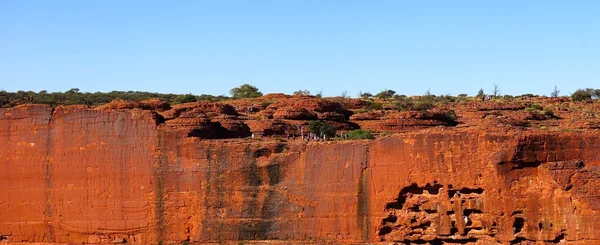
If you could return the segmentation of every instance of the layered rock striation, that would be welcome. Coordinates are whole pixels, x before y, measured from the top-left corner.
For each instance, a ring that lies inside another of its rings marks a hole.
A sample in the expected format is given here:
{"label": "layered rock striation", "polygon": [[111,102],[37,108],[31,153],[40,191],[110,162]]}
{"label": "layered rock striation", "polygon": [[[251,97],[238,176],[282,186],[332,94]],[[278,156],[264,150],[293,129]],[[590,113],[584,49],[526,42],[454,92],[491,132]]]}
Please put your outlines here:
{"label": "layered rock striation", "polygon": [[[263,120],[252,120],[239,111],[246,107],[197,103],[171,107],[130,105],[95,108],[75,106],[53,108],[40,105],[26,105],[0,110],[0,243],[35,242],[39,243],[100,244],[117,243],[150,244],[238,243],[268,240],[283,244],[358,244],[362,243],[437,244],[513,244],[544,243],[600,244],[600,203],[600,154],[600,132],[592,129],[577,131],[484,130],[480,128],[458,127],[439,113],[352,114],[335,104],[313,102],[314,108],[305,111],[274,103],[267,106]],[[271,129],[279,122],[284,133],[305,118],[324,118],[351,127],[401,122],[411,126],[410,121],[423,120],[435,126],[412,132],[405,132],[373,140],[306,142],[300,140],[247,138],[256,128]]]}

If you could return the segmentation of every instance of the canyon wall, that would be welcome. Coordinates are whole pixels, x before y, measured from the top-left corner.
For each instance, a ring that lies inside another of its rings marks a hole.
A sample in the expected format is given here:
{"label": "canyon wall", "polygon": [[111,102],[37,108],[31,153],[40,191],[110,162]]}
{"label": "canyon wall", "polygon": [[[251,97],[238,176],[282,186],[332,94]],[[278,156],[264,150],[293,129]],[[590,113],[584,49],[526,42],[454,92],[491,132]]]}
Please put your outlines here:
{"label": "canyon wall", "polygon": [[0,242],[164,244],[225,243],[270,240],[286,243],[339,243],[344,244],[390,242],[479,244],[532,242],[596,244],[600,242],[600,235],[593,232],[600,229],[600,185],[599,164],[600,134],[596,131],[570,132],[497,132],[442,128],[400,134],[371,141],[352,141],[306,142],[280,139],[249,139],[203,140],[166,125],[158,114],[150,110],[92,109],[74,106],[53,108],[48,106],[30,105],[0,110]]}

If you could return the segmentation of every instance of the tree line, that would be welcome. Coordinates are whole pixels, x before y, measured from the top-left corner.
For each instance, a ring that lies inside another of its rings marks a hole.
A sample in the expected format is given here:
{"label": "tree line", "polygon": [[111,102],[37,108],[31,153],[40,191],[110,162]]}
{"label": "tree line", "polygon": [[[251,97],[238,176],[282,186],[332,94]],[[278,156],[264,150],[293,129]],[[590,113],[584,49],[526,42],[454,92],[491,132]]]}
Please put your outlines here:
{"label": "tree line", "polygon": [[[255,98],[263,95],[256,86],[248,84],[243,85],[230,89],[230,96],[220,95],[216,96],[207,94],[196,95],[190,94],[156,93],[152,92],[128,91],[94,92],[95,93],[81,92],[77,87],[64,92],[48,92],[44,90],[39,92],[29,91],[25,91],[9,92],[0,90],[0,107],[10,107],[21,104],[30,104],[69,105],[82,105],[95,106],[108,103],[113,100],[141,101],[156,98],[171,104],[175,104],[200,101],[214,102],[233,99]],[[386,89],[374,95],[368,92],[360,92],[358,97],[365,99],[377,98],[385,100],[388,99],[393,99],[398,101],[400,107],[405,107],[410,105],[407,95],[399,95],[393,90]],[[585,101],[600,98],[600,89],[596,89],[586,88],[577,90],[570,96],[573,101]],[[439,96],[433,95],[428,91],[422,97],[423,101],[428,102],[454,102],[463,100],[467,98],[467,94],[461,94],[457,96],[443,95]],[[500,97],[500,90],[498,85],[494,84],[494,88],[491,95],[495,97]],[[295,95],[311,95],[310,90],[299,90],[292,93]],[[560,92],[555,85],[550,97],[558,97]],[[482,88],[477,95],[479,97],[486,95]],[[526,94],[517,97],[536,97],[532,94]],[[513,98],[513,96],[503,94],[502,98],[507,99]],[[322,91],[315,93],[315,97],[322,97]],[[347,98],[346,90],[341,97]]]}
{"label": "tree line", "polygon": [[214,102],[233,99],[238,99],[259,97],[263,94],[255,87],[249,84],[245,84],[230,90],[230,97],[223,95],[216,96],[207,94],[196,95],[190,94],[156,93],[152,92],[128,91],[94,92],[95,93],[82,92],[77,88],[73,88],[64,92],[48,92],[44,90],[39,92],[29,91],[20,91],[14,92],[0,91],[0,107],[10,107],[22,104],[39,104],[60,105],[82,105],[95,106],[105,104],[115,100],[141,101],[156,98],[171,104],[175,104],[200,101]]}

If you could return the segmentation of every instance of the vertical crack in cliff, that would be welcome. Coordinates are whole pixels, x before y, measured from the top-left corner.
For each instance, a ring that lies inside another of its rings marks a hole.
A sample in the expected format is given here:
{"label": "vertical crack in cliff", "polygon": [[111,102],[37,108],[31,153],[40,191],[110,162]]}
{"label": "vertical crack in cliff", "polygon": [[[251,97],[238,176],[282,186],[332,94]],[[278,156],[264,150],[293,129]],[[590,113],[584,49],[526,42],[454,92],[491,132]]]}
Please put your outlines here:
{"label": "vertical crack in cliff", "polygon": [[165,189],[164,183],[165,179],[164,175],[166,171],[168,160],[166,150],[165,129],[159,126],[158,131],[158,156],[157,163],[155,171],[155,207],[154,218],[156,223],[155,226],[157,230],[157,237],[156,239],[159,244],[163,243],[165,229],[164,214],[164,203]]}
{"label": "vertical crack in cliff", "polygon": [[370,156],[369,145],[365,145],[365,158],[362,163],[358,186],[358,192],[357,199],[358,203],[357,208],[357,223],[362,232],[361,235],[361,240],[366,242],[370,240],[371,229],[370,225],[369,212],[369,182],[369,173],[368,169]]}
{"label": "vertical crack in cliff", "polygon": [[[246,187],[243,192],[242,214],[243,220],[239,225],[238,232],[239,239],[246,240],[259,240],[272,239],[271,232],[277,216],[280,215],[283,200],[282,194],[278,192],[274,186],[280,183],[282,176],[281,163],[274,163],[264,166],[259,166],[257,162],[257,158],[270,156],[271,152],[264,148],[252,151],[250,148],[245,148],[245,159],[242,171]],[[263,180],[264,175],[267,179]]]}
{"label": "vertical crack in cliff", "polygon": [[53,212],[52,207],[52,167],[54,148],[54,128],[52,124],[52,121],[54,113],[54,108],[51,108],[50,117],[47,123],[46,150],[45,173],[45,185],[44,189],[45,203],[44,213],[45,213],[44,223],[46,227],[48,236],[49,238],[49,242],[55,242],[56,240],[54,225],[52,219]]}
{"label": "vertical crack in cliff", "polygon": [[223,234],[222,232],[224,227],[224,221],[222,220],[223,216],[221,214],[222,210],[225,206],[224,198],[226,194],[225,185],[225,168],[229,166],[228,164],[227,153],[224,147],[221,147],[217,153],[217,159],[215,168],[216,172],[215,186],[213,185],[216,189],[216,198],[217,196],[216,204],[212,206],[216,215],[215,220],[221,219],[217,221],[217,241],[221,243]]}
{"label": "vertical crack in cliff", "polygon": [[212,145],[209,145],[206,150],[206,160],[207,162],[206,169],[203,176],[206,184],[202,189],[204,193],[202,192],[203,198],[201,199],[203,203],[199,204],[201,208],[204,207],[204,212],[202,216],[201,225],[200,223],[201,229],[199,234],[203,240],[208,240],[206,237],[210,238],[210,233],[206,230],[210,226],[209,211],[210,204],[209,200],[211,184],[210,182],[211,178],[212,149]]}

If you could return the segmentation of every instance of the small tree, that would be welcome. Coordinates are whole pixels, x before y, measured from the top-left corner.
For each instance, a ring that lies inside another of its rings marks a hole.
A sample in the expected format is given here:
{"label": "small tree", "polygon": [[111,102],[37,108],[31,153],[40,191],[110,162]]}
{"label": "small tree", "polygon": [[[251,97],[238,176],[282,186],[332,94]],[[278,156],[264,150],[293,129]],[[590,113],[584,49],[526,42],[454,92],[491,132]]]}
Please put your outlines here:
{"label": "small tree", "polygon": [[322,90],[318,90],[320,91],[316,93],[315,96],[318,98],[322,98],[323,92],[322,91],[324,90],[320,89]]}
{"label": "small tree", "polygon": [[259,97],[263,95],[262,92],[259,91],[257,87],[248,84],[244,84],[240,86],[232,89],[230,91],[231,96],[235,99],[252,98]]}
{"label": "small tree", "polygon": [[375,95],[377,98],[384,99],[393,97],[396,93],[394,90],[384,90],[382,91],[376,95]]}
{"label": "small tree", "polygon": [[80,91],[80,89],[78,88],[71,88],[71,89],[65,92],[66,93],[79,93]]}
{"label": "small tree", "polygon": [[367,99],[372,97],[373,95],[371,93],[367,92],[363,93],[362,91],[360,92],[359,92],[358,96],[361,98]]}
{"label": "small tree", "polygon": [[485,96],[484,90],[481,88],[478,93],[477,96],[477,97],[481,97]]}
{"label": "small tree", "polygon": [[435,95],[433,95],[430,91],[430,89],[427,89],[427,90],[422,98],[422,100],[427,101],[433,101],[435,99]]}
{"label": "small tree", "polygon": [[327,137],[331,137],[335,136],[336,130],[334,126],[324,121],[312,121],[310,122],[308,127],[311,133],[314,133],[320,136],[323,135]]}
{"label": "small tree", "polygon": [[551,93],[551,97],[553,98],[557,98],[559,94],[560,91],[558,89],[556,85],[555,84],[554,89]]}
{"label": "small tree", "polygon": [[600,89],[596,89],[592,91],[592,94],[593,98],[600,98]]}
{"label": "small tree", "polygon": [[577,102],[580,101],[584,101],[591,100],[592,96],[592,91],[591,93],[590,89],[582,90],[584,89],[577,89],[571,96],[572,100]]}

